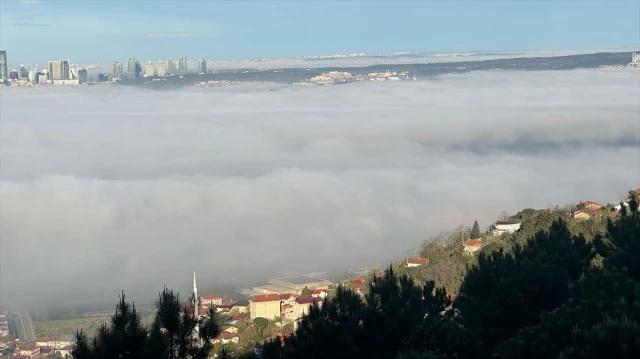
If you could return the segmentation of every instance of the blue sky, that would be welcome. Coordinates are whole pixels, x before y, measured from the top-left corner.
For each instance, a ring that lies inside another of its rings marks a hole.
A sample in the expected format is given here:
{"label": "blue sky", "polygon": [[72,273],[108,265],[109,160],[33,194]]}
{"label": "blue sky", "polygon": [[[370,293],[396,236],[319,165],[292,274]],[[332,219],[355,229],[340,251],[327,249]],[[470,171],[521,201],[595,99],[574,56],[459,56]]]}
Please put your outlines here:
{"label": "blue sky", "polygon": [[640,46],[640,1],[555,1],[393,2],[380,1],[364,2],[350,1],[286,2],[142,1],[90,1],[0,0],[0,47],[7,50],[10,63],[32,63],[54,58],[68,58],[75,62],[109,62],[134,56],[141,59],[173,58],[181,56],[223,59],[320,55],[343,53],[373,53],[450,51],[537,50],[581,49]]}

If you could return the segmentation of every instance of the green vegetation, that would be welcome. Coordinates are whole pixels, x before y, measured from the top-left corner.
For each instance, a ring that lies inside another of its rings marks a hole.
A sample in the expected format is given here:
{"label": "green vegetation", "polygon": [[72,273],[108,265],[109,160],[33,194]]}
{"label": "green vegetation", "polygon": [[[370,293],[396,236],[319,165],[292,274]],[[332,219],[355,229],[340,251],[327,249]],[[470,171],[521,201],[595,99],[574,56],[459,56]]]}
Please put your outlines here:
{"label": "green vegetation", "polygon": [[[264,359],[323,358],[385,358],[408,359],[445,358],[640,358],[640,216],[637,198],[632,196],[629,210],[624,210],[619,218],[609,218],[602,227],[598,219],[590,223],[568,222],[566,212],[558,210],[526,210],[517,214],[523,221],[522,230],[498,240],[508,251],[498,245],[489,251],[483,251],[475,262],[469,263],[456,299],[452,301],[445,288],[438,288],[433,279],[419,284],[408,275],[416,276],[413,268],[401,275],[390,266],[382,277],[372,277],[365,299],[346,288],[338,287],[335,296],[320,307],[314,306],[302,320],[294,336],[265,342]],[[427,244],[422,254],[443,262],[459,260],[456,253],[460,240],[453,235],[448,243]],[[425,269],[431,265],[414,269],[430,275]]]}

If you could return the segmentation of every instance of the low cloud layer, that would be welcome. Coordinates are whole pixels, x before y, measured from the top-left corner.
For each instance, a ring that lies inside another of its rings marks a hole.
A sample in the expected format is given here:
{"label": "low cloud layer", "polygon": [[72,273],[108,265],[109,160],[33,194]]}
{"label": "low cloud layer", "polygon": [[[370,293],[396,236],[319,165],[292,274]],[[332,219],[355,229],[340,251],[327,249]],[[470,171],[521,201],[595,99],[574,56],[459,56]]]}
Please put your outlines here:
{"label": "low cloud layer", "polygon": [[503,209],[512,212],[522,208],[570,203],[583,198],[615,202],[640,181],[640,73],[626,68],[544,72],[479,72],[411,82],[366,83],[312,88],[255,84],[217,89],[187,89],[159,91],[125,87],[2,89],[0,95],[0,211],[1,258],[0,289],[9,296],[33,303],[54,299],[76,304],[113,298],[123,288],[139,301],[150,300],[163,285],[188,289],[191,271],[197,271],[206,290],[225,284],[244,286],[272,275],[344,269],[388,262],[434,233],[475,219],[488,226]]}

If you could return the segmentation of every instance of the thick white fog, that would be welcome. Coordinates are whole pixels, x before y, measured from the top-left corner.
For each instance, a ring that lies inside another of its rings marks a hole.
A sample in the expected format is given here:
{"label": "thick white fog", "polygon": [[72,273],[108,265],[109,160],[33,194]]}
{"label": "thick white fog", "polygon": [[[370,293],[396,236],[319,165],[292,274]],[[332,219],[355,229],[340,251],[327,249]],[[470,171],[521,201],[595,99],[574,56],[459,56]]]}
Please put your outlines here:
{"label": "thick white fog", "polygon": [[368,83],[310,88],[261,84],[212,89],[189,88],[161,91],[122,86],[4,89],[0,91],[0,290],[9,297],[30,303],[112,301],[123,288],[137,301],[150,301],[162,287],[188,288],[192,271],[197,271],[204,290],[225,283],[241,287],[273,275],[335,270],[388,263],[434,233],[477,220],[485,228],[503,211],[568,204],[585,198],[612,203],[640,184],[640,71],[628,69],[533,72],[480,72],[403,82]]}

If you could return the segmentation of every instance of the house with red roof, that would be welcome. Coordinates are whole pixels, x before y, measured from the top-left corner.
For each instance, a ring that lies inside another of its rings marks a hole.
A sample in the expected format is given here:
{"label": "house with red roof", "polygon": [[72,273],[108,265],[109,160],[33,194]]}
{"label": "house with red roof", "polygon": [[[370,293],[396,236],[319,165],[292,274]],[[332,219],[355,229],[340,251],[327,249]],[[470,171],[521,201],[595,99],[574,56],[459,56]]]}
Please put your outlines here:
{"label": "house with red roof", "polygon": [[468,255],[473,255],[481,249],[483,245],[483,241],[480,239],[469,239],[463,243],[463,252]]}

